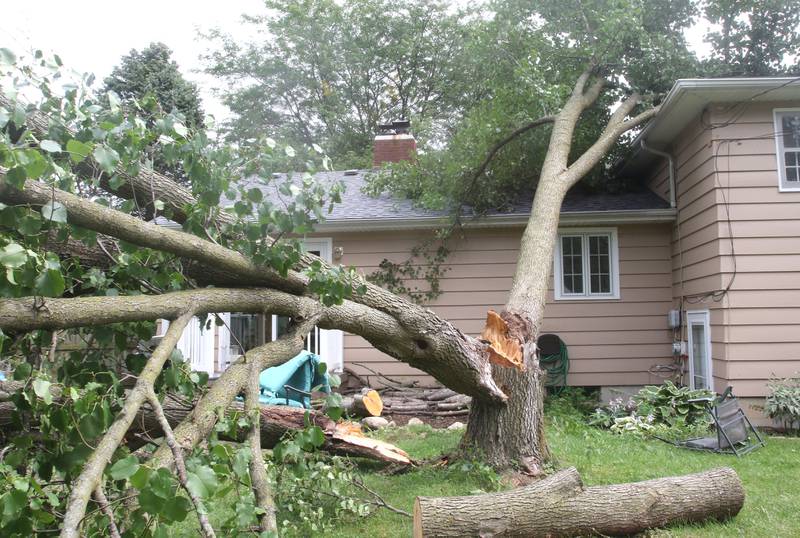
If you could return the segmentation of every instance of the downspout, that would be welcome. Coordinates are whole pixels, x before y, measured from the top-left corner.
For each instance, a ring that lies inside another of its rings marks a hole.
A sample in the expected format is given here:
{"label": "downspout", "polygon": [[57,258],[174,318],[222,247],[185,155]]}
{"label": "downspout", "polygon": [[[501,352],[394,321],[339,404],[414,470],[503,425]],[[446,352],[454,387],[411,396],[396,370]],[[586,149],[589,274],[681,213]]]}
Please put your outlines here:
{"label": "downspout", "polygon": [[642,149],[667,159],[668,163],[669,187],[670,207],[674,209],[677,206],[676,199],[675,166],[673,157],[670,153],[659,150],[657,150],[646,145],[643,137],[640,142]]}

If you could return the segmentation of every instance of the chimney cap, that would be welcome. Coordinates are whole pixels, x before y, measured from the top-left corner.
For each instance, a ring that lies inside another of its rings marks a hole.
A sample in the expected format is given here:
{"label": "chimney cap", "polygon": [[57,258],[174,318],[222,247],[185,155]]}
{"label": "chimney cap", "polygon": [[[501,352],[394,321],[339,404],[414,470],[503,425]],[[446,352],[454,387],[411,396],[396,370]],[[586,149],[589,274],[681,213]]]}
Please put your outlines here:
{"label": "chimney cap", "polygon": [[390,123],[386,124],[380,124],[377,126],[380,133],[383,134],[407,134],[410,130],[411,124],[410,120],[404,119],[397,119],[399,120],[394,120]]}

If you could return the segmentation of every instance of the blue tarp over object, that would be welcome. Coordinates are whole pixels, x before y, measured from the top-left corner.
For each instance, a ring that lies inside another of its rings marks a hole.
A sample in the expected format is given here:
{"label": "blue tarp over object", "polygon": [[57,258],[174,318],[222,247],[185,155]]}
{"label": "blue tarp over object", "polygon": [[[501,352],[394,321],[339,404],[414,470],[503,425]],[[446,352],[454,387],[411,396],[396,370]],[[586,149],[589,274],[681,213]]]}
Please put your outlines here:
{"label": "blue tarp over object", "polygon": [[308,351],[304,351],[280,366],[269,368],[261,372],[259,379],[261,391],[260,402],[269,405],[288,405],[296,407],[310,407],[310,397],[291,390],[287,391],[284,387],[288,384],[292,388],[308,392],[314,387],[320,386],[323,392],[331,392],[327,373],[320,374],[318,367],[322,361],[319,356]]}

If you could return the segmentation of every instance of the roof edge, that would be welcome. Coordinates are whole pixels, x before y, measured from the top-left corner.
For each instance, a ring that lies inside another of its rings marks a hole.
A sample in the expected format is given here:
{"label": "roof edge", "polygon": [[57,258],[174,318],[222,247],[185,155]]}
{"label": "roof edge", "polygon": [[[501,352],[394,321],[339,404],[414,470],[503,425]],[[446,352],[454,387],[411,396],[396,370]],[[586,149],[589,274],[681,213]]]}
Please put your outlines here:
{"label": "roof edge", "polygon": [[[634,223],[664,223],[675,222],[677,211],[668,207],[668,209],[648,209],[612,211],[593,211],[561,213],[559,226],[623,224]],[[448,223],[448,217],[428,217],[409,219],[351,219],[335,221],[325,221],[316,225],[314,229],[314,233],[341,232],[366,232],[434,229]],[[528,223],[529,215],[492,215],[464,222],[463,227],[470,228],[524,227]]]}

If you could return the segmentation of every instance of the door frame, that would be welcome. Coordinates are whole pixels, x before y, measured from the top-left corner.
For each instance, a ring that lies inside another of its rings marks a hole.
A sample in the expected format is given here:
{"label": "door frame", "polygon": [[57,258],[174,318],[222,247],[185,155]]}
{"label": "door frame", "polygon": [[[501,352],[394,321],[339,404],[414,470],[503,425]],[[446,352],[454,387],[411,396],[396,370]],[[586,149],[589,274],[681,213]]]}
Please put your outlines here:
{"label": "door frame", "polygon": [[[687,348],[689,371],[689,387],[694,390],[697,389],[705,389],[714,390],[713,366],[710,326],[710,310],[698,310],[686,311],[687,344]],[[705,340],[705,366],[707,373],[707,386],[703,387],[695,387],[694,359],[693,355],[694,345],[693,338],[692,325],[702,324],[704,328]]]}

